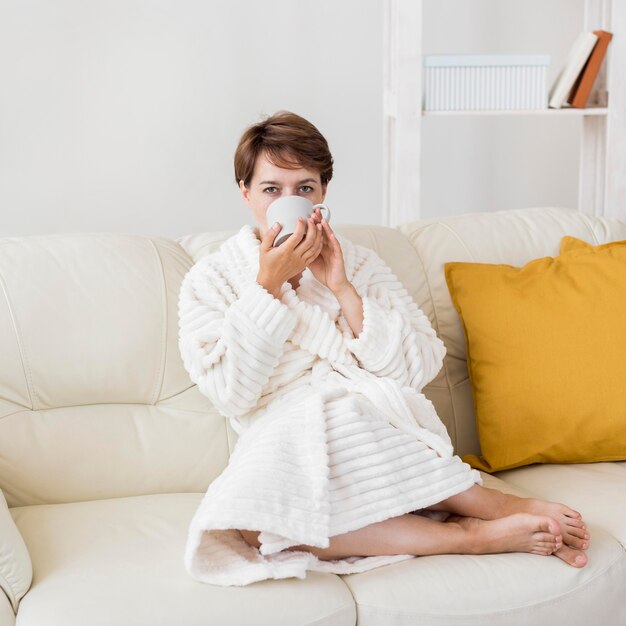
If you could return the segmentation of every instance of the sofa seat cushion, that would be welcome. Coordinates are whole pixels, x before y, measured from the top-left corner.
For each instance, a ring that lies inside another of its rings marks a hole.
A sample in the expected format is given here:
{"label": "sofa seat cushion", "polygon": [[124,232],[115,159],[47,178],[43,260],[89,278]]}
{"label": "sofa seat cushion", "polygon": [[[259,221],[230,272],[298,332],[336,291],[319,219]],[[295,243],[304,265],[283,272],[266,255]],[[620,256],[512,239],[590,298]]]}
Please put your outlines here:
{"label": "sofa seat cushion", "polygon": [[[626,606],[623,601],[623,581],[626,574],[626,554],[618,541],[596,524],[588,524],[594,541],[587,551],[589,562],[584,568],[573,568],[554,555],[546,557],[524,553],[514,553],[479,555],[440,555],[419,557],[361,573],[342,576],[357,602],[358,626],[401,625],[439,626],[460,622],[465,626],[519,626],[531,624],[566,624],[570,626],[626,623]],[[527,492],[482,472],[485,486],[528,498]]]}
{"label": "sofa seat cushion", "polygon": [[3,626],[14,626],[15,622],[15,615],[12,607],[10,602],[7,597],[4,593],[0,593],[0,624]]}
{"label": "sofa seat cushion", "polygon": [[153,495],[62,504],[25,506],[10,509],[29,549],[33,564],[33,584],[20,603],[17,622],[21,626],[109,626],[113,624],[140,626],[170,626],[177,624],[204,626],[208,624],[302,625],[309,624],[355,625],[355,606],[350,592],[338,575],[309,572],[306,579],[262,580],[245,587],[218,587],[196,581],[184,570],[183,555],[188,525],[203,495],[197,492]]}
{"label": "sofa seat cushion", "polygon": [[[565,503],[580,512],[586,521],[600,527],[611,534],[626,547],[626,461],[576,464],[540,464],[499,472],[498,476],[508,483],[518,486],[544,499]],[[592,533],[590,541],[596,540]]]}

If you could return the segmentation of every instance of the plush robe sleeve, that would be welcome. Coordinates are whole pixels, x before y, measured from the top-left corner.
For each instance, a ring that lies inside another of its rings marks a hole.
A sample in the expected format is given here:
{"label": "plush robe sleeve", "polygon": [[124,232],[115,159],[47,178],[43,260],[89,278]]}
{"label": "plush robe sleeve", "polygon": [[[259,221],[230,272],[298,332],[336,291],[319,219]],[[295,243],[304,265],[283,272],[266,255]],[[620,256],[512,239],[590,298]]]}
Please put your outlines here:
{"label": "plush robe sleeve", "polygon": [[221,414],[227,417],[239,417],[253,410],[285,349],[285,343],[296,322],[296,318],[286,305],[274,297],[252,278],[241,287],[238,296],[225,279],[218,265],[205,258],[192,267],[183,279],[179,295],[179,348],[185,368],[202,393],[208,397]]}
{"label": "plush robe sleeve", "polygon": [[351,282],[363,300],[363,325],[360,334],[356,338],[343,316],[341,327],[346,345],[355,357],[361,367],[378,376],[396,379],[404,386],[410,386],[419,391],[435,377],[441,368],[446,351],[443,341],[438,338],[429,320],[391,270],[375,252],[361,247],[361,260]]}

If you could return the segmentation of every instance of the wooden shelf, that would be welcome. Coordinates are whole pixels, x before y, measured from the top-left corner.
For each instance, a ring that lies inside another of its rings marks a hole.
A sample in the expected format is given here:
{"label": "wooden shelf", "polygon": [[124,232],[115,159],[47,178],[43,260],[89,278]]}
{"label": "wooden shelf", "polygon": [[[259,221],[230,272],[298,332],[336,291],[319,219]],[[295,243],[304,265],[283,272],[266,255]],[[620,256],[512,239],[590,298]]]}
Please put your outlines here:
{"label": "wooden shelf", "polygon": [[516,110],[464,110],[442,111],[422,110],[422,116],[471,116],[518,115],[569,116],[599,116],[608,115],[609,110],[605,107],[588,107],[583,109],[568,107],[564,108],[556,109]]}

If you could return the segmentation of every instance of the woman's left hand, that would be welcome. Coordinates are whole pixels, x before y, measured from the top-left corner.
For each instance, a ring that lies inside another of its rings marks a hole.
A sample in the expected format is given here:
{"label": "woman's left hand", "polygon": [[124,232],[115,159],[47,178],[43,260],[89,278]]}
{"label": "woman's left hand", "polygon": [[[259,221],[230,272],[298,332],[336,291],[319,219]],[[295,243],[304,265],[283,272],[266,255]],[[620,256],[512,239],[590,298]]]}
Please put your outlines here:
{"label": "woman's left hand", "polygon": [[314,220],[317,224],[321,223],[322,230],[324,241],[322,249],[319,255],[308,266],[314,277],[321,283],[327,287],[336,294],[343,290],[349,283],[346,274],[344,261],[341,247],[330,226],[322,216],[318,207],[314,214]]}

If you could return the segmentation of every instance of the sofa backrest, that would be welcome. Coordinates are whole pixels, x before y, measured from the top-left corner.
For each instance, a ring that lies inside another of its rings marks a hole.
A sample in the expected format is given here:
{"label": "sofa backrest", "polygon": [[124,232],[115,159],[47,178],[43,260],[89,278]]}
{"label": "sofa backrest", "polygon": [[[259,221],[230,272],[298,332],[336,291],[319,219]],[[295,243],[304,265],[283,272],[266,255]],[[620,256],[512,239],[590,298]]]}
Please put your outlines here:
{"label": "sofa backrest", "polygon": [[465,337],[461,322],[452,302],[443,271],[444,263],[452,261],[507,264],[519,267],[534,259],[549,256],[558,256],[562,237],[570,235],[596,245],[610,241],[626,240],[626,224],[617,220],[590,216],[573,209],[542,207],[491,212],[470,213],[451,217],[419,220],[399,227],[399,231],[407,236],[419,258],[420,289],[412,294],[416,302],[425,304],[424,309],[447,348],[443,366],[436,378],[423,390],[446,425],[457,454],[481,454],[475,423],[475,412],[467,366]]}
{"label": "sofa backrest", "polygon": [[164,492],[202,492],[226,465],[230,453],[224,419],[212,409],[210,401],[200,394],[183,367],[178,348],[177,304],[180,282],[194,262],[175,241],[115,233],[93,233],[0,239],[0,485],[10,506],[87,500]]}
{"label": "sofa backrest", "polygon": [[[194,234],[177,240],[113,233],[70,234],[0,239],[0,486],[10,507],[172,492],[204,492],[226,465],[238,435],[191,382],[179,355],[177,306],[180,283],[193,263],[216,248],[237,230]],[[394,229],[380,226],[336,225],[337,233],[375,250],[389,265],[431,321],[448,350],[442,370],[424,390],[448,428],[458,454],[479,453],[466,363],[463,330],[444,282],[443,263],[456,260],[521,265],[537,257],[558,254],[560,239],[567,233],[595,244],[626,238],[626,224],[587,216],[573,210],[543,208],[470,214],[434,220],[422,220]]]}

